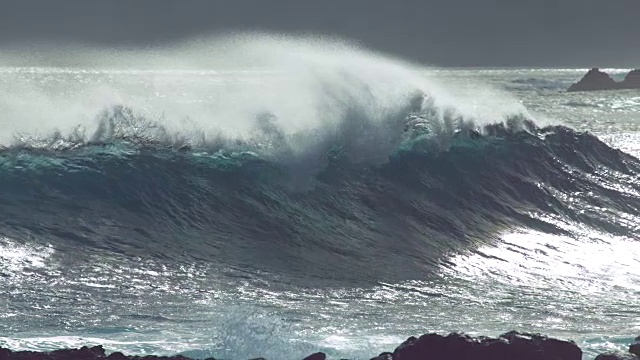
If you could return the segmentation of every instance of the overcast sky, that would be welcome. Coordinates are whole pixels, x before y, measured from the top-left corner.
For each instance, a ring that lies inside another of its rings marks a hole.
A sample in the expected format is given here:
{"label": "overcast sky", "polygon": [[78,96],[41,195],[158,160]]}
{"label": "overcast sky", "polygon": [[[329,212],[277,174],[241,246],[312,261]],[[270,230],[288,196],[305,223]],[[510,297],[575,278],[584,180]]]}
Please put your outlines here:
{"label": "overcast sky", "polygon": [[368,47],[427,64],[447,66],[495,66],[640,67],[640,0],[329,0],[100,0],[0,0],[0,49],[18,44],[42,43],[55,44],[78,42],[107,46],[139,46],[158,45],[191,36],[234,30],[266,30],[295,33],[315,33],[337,35],[361,42]]}

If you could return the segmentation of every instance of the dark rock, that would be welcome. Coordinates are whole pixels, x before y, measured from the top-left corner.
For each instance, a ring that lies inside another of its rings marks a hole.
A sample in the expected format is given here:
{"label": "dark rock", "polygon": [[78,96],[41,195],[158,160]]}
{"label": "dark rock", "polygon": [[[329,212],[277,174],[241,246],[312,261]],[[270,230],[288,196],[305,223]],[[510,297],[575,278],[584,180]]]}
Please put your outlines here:
{"label": "dark rock", "polygon": [[629,350],[630,353],[640,357],[640,336],[636,338],[634,343],[630,345]]}
{"label": "dark rock", "polygon": [[473,338],[467,335],[454,333],[444,336],[433,334],[426,334],[417,339],[411,337],[393,352],[393,360],[465,360],[469,359],[488,360],[581,360],[582,352],[573,342],[551,339],[537,334],[519,333],[513,331],[502,335],[498,339],[486,338]]}
{"label": "dark rock", "polygon": [[550,338],[539,334],[519,333],[513,331],[499,336],[510,341],[511,345],[522,348],[516,350],[522,350],[526,349],[531,354],[531,358],[548,359],[582,359],[582,350],[572,341],[566,341]]}
{"label": "dark rock", "polygon": [[533,335],[525,333],[520,333],[513,331],[500,335],[500,338],[507,340],[510,348],[504,348],[510,355],[517,354],[519,359],[525,360],[544,359],[544,351],[538,338]]}
{"label": "dark rock", "polygon": [[115,353],[111,353],[107,358],[109,360],[127,360],[128,358],[123,353],[119,352],[113,352]]}
{"label": "dark rock", "polygon": [[623,87],[629,89],[640,89],[640,69],[636,69],[629,72],[622,83]]}
{"label": "dark rock", "polygon": [[606,90],[615,89],[620,89],[622,86],[615,81],[607,74],[601,71],[597,68],[592,68],[580,81],[571,85],[567,91],[569,92],[584,91]]}
{"label": "dark rock", "polygon": [[509,343],[506,339],[491,339],[482,339],[479,345],[477,352],[477,360],[495,360],[510,359],[514,357],[512,349]]}
{"label": "dark rock", "polygon": [[[582,352],[575,343],[551,338],[538,334],[523,333],[512,331],[501,335],[497,338],[481,337],[471,337],[465,334],[454,333],[444,336],[437,334],[424,334],[418,338],[410,337],[395,349],[393,353],[385,352],[370,360],[527,360],[581,360]],[[106,357],[104,349],[100,346],[75,349],[66,349],[49,352],[33,352],[27,351],[13,352],[7,349],[0,348],[0,360],[192,360],[180,355],[170,357],[144,356],[127,356],[119,352],[115,352]],[[597,359],[602,360],[640,360],[633,354],[603,354]],[[326,354],[319,352],[307,357],[303,360],[326,360]],[[632,346],[640,345],[640,336]],[[254,360],[264,360],[262,357]],[[215,360],[213,357],[206,360]]]}
{"label": "dark rock", "polygon": [[82,353],[86,354],[86,356],[99,357],[105,357],[105,351],[102,345],[98,345],[90,348],[85,347],[87,346],[81,348]]}
{"label": "dark rock", "polygon": [[0,360],[6,360],[10,359],[11,355],[12,352],[10,350],[2,348],[0,348]]}
{"label": "dark rock", "polygon": [[424,334],[420,338],[410,337],[398,347],[394,350],[393,357],[394,360],[408,360],[419,359],[429,352],[430,348],[437,346],[440,339],[442,339],[441,335],[431,334]]}
{"label": "dark rock", "polygon": [[[62,349],[49,352],[44,352],[22,351],[13,352],[7,349],[0,348],[0,360],[190,360],[192,359],[179,355],[168,357],[165,356],[161,357],[151,355],[142,357],[136,356],[127,356],[119,352],[115,352],[106,357],[103,346],[87,347],[85,346],[79,349]],[[212,358],[207,360],[216,360]]]}
{"label": "dark rock", "polygon": [[631,354],[623,353],[607,353],[605,354],[601,354],[596,357],[595,360],[636,360],[638,359],[635,355]]}
{"label": "dark rock", "polygon": [[577,83],[572,84],[567,91],[569,92],[584,91],[610,90],[623,89],[640,89],[640,69],[633,70],[626,75],[625,79],[621,82],[616,82],[607,74],[601,71],[597,68],[593,68]]}
{"label": "dark rock", "polygon": [[413,344],[408,340],[395,350],[393,357],[394,360],[418,360],[427,357],[431,359],[463,359],[471,348],[473,340],[466,335],[453,333],[445,337],[435,334],[426,334],[417,339]]}
{"label": "dark rock", "polygon": [[393,358],[397,360],[400,359],[400,353],[402,353],[406,350],[412,351],[412,348],[413,350],[418,339],[415,337],[411,336],[405,341],[396,348],[393,354]]}
{"label": "dark rock", "polygon": [[572,341],[566,341],[550,338],[544,337],[544,341],[542,343],[542,348],[544,353],[548,359],[558,358],[563,359],[582,359],[582,350]]}
{"label": "dark rock", "polygon": [[308,356],[302,360],[325,360],[326,358],[326,354],[321,352],[319,352]]}
{"label": "dark rock", "polygon": [[86,346],[84,346],[79,349],[65,349],[52,351],[49,355],[54,358],[59,359],[89,360],[101,359],[105,357],[105,352],[102,346],[98,346],[90,348]]}
{"label": "dark rock", "polygon": [[393,360],[393,354],[388,352],[385,352],[378,355],[379,356],[369,359],[372,360]]}

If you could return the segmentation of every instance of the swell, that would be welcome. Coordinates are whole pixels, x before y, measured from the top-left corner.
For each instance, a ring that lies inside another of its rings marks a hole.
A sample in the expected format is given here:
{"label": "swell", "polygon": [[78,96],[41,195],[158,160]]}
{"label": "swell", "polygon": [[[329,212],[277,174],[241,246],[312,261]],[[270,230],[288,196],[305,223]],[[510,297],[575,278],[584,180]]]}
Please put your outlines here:
{"label": "swell", "polygon": [[61,251],[77,254],[104,252],[130,257],[153,257],[183,262],[202,261],[226,267],[265,271],[294,279],[326,281],[387,281],[422,277],[435,269],[453,252],[494,241],[499,231],[514,227],[526,227],[547,232],[564,232],[558,225],[540,219],[551,217],[590,226],[613,234],[636,237],[632,228],[612,220],[602,211],[637,214],[640,209],[639,184],[633,180],[640,171],[640,162],[631,156],[610,147],[588,133],[579,133],[562,126],[538,128],[529,121],[524,129],[502,124],[486,125],[482,132],[458,129],[445,145],[418,131],[402,141],[384,162],[358,161],[344,143],[333,143],[322,155],[314,171],[300,170],[303,162],[284,162],[279,158],[240,148],[197,149],[189,146],[171,147],[145,140],[126,138],[104,142],[85,143],[60,149],[14,146],[0,152],[0,236],[52,244]]}

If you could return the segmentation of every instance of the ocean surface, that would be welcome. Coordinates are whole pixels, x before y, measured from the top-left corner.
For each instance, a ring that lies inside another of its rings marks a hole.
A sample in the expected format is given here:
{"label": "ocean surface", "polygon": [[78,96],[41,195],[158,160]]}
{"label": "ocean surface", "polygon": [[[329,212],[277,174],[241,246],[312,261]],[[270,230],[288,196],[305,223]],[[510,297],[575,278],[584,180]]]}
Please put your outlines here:
{"label": "ocean surface", "polygon": [[[377,55],[311,50],[299,59],[294,56],[274,62],[283,66],[193,69],[72,66],[0,67],[0,346],[16,349],[44,350],[93,344],[131,354],[183,354],[191,357],[297,359],[321,350],[333,358],[366,359],[393,348],[410,336],[430,332],[462,331],[474,335],[497,335],[513,329],[575,340],[589,360],[602,351],[625,348],[640,330],[640,91],[564,93],[588,69],[448,69],[421,67]],[[629,69],[608,69],[618,77]]]}

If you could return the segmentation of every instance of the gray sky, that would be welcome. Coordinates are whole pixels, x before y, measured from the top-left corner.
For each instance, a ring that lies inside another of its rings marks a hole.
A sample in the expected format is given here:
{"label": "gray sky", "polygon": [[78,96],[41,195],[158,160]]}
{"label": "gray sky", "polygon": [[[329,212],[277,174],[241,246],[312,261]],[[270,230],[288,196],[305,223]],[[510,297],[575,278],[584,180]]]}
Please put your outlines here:
{"label": "gray sky", "polygon": [[18,44],[45,43],[52,45],[73,42],[112,46],[139,46],[160,45],[190,36],[234,30],[266,30],[284,32],[336,35],[362,42],[366,46],[423,63],[446,66],[497,66],[640,67],[640,0],[329,0],[100,0],[0,0],[0,49]]}

